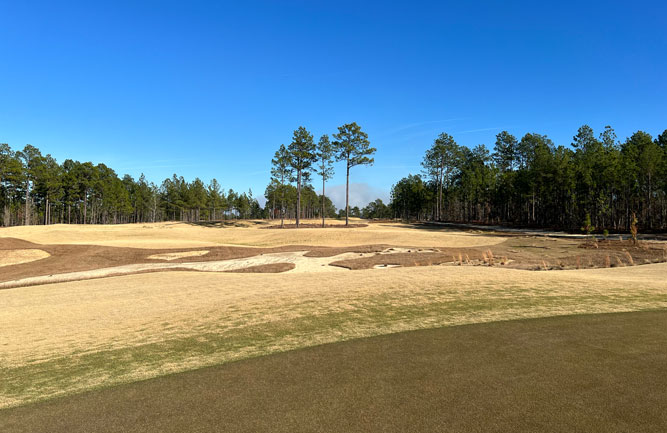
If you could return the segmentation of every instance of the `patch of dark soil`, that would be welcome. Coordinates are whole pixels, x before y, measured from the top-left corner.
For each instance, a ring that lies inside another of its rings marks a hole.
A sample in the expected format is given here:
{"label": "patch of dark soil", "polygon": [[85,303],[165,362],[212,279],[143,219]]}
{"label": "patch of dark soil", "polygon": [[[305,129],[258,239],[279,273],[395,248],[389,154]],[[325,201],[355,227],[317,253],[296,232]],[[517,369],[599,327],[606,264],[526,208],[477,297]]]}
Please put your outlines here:
{"label": "patch of dark soil", "polygon": [[207,221],[191,222],[187,222],[187,224],[197,226],[214,228],[245,227],[269,224],[267,221],[247,220],[216,220],[214,221]]}
{"label": "patch of dark soil", "polygon": [[[347,225],[341,224],[325,224],[325,228],[356,228],[367,227],[369,224],[351,224]],[[279,225],[275,225],[264,227],[260,227],[260,229],[296,229],[296,224],[285,224],[283,228]],[[310,224],[300,224],[298,228],[322,228],[322,224],[314,224],[308,223]]]}
{"label": "patch of dark soil", "polygon": [[285,272],[291,270],[295,268],[295,263],[273,263],[271,264],[266,264],[253,266],[245,268],[238,269],[226,271],[224,272],[235,273],[278,273]]}
{"label": "patch of dark soil", "polygon": [[28,249],[42,249],[41,245],[20,239],[14,238],[4,237],[0,237],[0,250]]}
{"label": "patch of dark soil", "polygon": [[[295,245],[271,248],[235,247],[228,246],[169,249],[150,249],[88,245],[48,245],[37,244],[13,238],[0,238],[0,249],[6,250],[34,248],[43,250],[49,253],[50,257],[31,262],[1,267],[0,273],[0,283],[30,277],[52,275],[133,264],[150,263],[182,263],[216,261],[253,257],[264,254],[284,252],[308,251],[307,256],[312,257],[328,257],[348,252],[363,253],[381,251],[386,246],[376,245],[371,245],[336,248]],[[184,257],[168,261],[148,257],[158,254],[198,251],[209,251],[206,255],[198,256]]]}
{"label": "patch of dark soil", "polygon": [[415,252],[411,253],[407,253],[384,254],[377,254],[373,256],[342,260],[331,263],[331,265],[346,268],[351,270],[370,269],[382,265],[407,267],[422,266],[431,266],[454,261],[454,257],[440,252],[426,253],[419,253]]}
{"label": "patch of dark soil", "polygon": [[363,246],[341,247],[332,247],[312,248],[303,256],[308,257],[330,257],[349,252],[356,253],[367,253],[380,252],[391,247],[388,245],[365,245]]}
{"label": "patch of dark soil", "polygon": [[493,246],[474,248],[437,248],[437,252],[419,252],[418,248],[410,252],[391,254],[377,254],[373,256],[355,258],[337,261],[331,264],[353,270],[370,269],[380,265],[408,267],[419,266],[430,266],[448,263],[459,265],[506,266],[512,268],[530,270],[556,270],[632,266],[652,263],[667,262],[667,245],[655,243],[642,243],[635,247],[632,243],[613,241],[601,243],[598,248],[580,247],[581,241],[577,240],[535,237],[513,237],[502,243]]}
{"label": "patch of dark soil", "polygon": [[663,243],[641,242],[636,245],[629,241],[607,240],[598,242],[596,249],[577,239],[570,239],[524,236],[512,237],[497,245],[475,248],[434,248],[435,252],[420,252],[419,247],[408,253],[378,254],[391,245],[365,245],[346,247],[318,247],[295,245],[271,248],[236,247],[224,246],[172,249],[149,249],[87,245],[41,245],[13,238],[0,238],[0,250],[35,248],[46,251],[51,256],[36,261],[1,267],[0,272],[0,283],[29,277],[52,275],[133,264],[150,263],[163,263],[167,261],[148,258],[156,254],[197,251],[205,250],[210,252],[201,256],[184,257],[169,261],[169,263],[201,262],[245,258],[269,253],[307,251],[305,257],[329,257],[349,252],[362,254],[377,253],[373,256],[337,261],[332,265],[352,269],[369,269],[379,265],[408,266],[429,266],[451,263],[462,265],[503,265],[513,268],[535,270],[573,269],[630,266],[667,261],[667,245]]}

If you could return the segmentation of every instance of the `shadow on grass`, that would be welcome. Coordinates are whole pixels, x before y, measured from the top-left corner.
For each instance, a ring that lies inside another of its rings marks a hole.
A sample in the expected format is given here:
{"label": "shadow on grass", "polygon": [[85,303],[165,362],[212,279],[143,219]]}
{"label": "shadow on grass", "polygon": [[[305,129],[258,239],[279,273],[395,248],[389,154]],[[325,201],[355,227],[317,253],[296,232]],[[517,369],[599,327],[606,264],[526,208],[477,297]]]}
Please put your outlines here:
{"label": "shadow on grass", "polygon": [[269,223],[265,221],[253,220],[218,220],[216,221],[209,221],[189,222],[185,222],[186,224],[194,226],[216,228],[227,228],[236,227],[245,228],[255,226],[261,226]]}

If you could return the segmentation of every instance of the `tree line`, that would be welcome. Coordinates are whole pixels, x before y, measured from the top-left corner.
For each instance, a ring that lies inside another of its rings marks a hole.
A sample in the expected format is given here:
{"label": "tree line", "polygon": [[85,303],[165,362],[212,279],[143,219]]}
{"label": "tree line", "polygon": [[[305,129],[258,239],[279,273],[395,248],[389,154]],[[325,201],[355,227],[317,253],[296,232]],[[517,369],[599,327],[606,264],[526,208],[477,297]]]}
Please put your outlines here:
{"label": "tree line", "polygon": [[[206,184],[198,178],[190,182],[175,174],[158,185],[147,181],[143,174],[136,180],[127,174],[120,178],[114,170],[104,164],[96,164],[67,159],[61,165],[50,155],[43,155],[39,149],[31,145],[15,151],[7,144],[0,145],[0,226],[64,223],[85,224],[106,224],[169,221],[208,221],[232,218],[280,218],[283,225],[285,217],[297,219],[297,228],[302,218],[322,218],[323,226],[326,217],[341,217],[330,199],[324,194],[326,183],[334,174],[334,162],[344,161],[347,177],[347,190],[345,216],[347,224],[349,216],[362,216],[358,208],[349,209],[349,170],[357,165],[372,165],[375,151],[370,145],[367,134],[354,122],[339,127],[332,142],[326,134],[315,143],[312,134],[302,126],[294,131],[291,143],[287,146],[281,145],[272,161],[271,180],[265,191],[266,205],[262,208],[250,190],[246,192],[224,191],[216,178]],[[317,194],[310,183],[313,175],[322,179],[322,194]]]}
{"label": "tree line", "polygon": [[[569,146],[556,145],[545,135],[529,132],[519,139],[506,131],[498,133],[492,152],[484,144],[471,148],[458,145],[451,135],[442,132],[424,154],[421,173],[408,175],[393,185],[389,205],[377,199],[361,209],[349,206],[349,170],[360,165],[371,165],[376,151],[359,125],[352,123],[342,126],[330,137],[324,134],[317,142],[304,126],[295,130],[289,145],[280,145],[271,162],[271,180],[264,193],[266,204],[263,209],[250,190],[246,192],[225,191],[215,178],[206,184],[198,178],[190,182],[175,174],[158,185],[147,181],[143,175],[136,180],[127,174],[120,178],[114,170],[104,164],[66,160],[61,164],[30,144],[15,152],[8,144],[0,144],[0,225],[71,223],[81,224],[174,221],[202,221],[239,218],[295,219],[298,225],[303,218],[323,218],[356,216],[366,218],[474,222],[578,230],[583,225],[617,231],[627,231],[636,217],[644,230],[667,230],[667,130],[655,138],[639,130],[621,142],[610,126],[597,136],[589,126],[580,127]],[[335,162],[342,162],[346,175],[346,207],[338,212],[325,193],[326,182],[333,176]],[[317,194],[311,182],[316,178],[322,182],[322,194]]]}
{"label": "tree line", "polygon": [[[333,142],[326,133],[315,143],[313,136],[303,125],[294,131],[292,140],[288,146],[281,145],[272,159],[271,179],[266,191],[267,205],[271,215],[280,217],[283,228],[285,215],[293,215],[296,221],[296,227],[299,227],[302,216],[318,216],[322,218],[322,227],[325,227],[325,217],[335,214],[335,208],[327,203],[325,192],[326,182],[334,175],[334,162],[344,162],[346,171],[346,194],[345,217],[346,225],[349,225],[350,210],[349,205],[349,187],[350,169],[356,166],[373,164],[376,149],[370,146],[368,135],[355,122],[338,126],[338,132],[333,135]],[[316,211],[311,201],[302,206],[302,195],[307,200],[312,193],[303,194],[310,188],[309,183],[314,174],[322,180],[321,208]],[[293,188],[295,193],[295,201],[291,207],[290,202],[286,200]],[[296,187],[291,186],[295,181]]]}
{"label": "tree line", "polygon": [[236,218],[264,218],[266,214],[250,190],[246,192],[224,191],[216,178],[206,184],[198,178],[190,182],[175,174],[158,185],[147,181],[143,174],[136,180],[127,174],[120,178],[114,170],[103,164],[65,160],[61,165],[50,155],[43,155],[39,149],[29,144],[21,150],[15,151],[7,144],[0,144],[0,226],[62,223],[97,224],[152,222],[169,220],[190,222]]}
{"label": "tree line", "polygon": [[407,176],[392,186],[389,210],[393,217],[407,219],[504,224],[573,230],[578,230],[587,219],[598,229],[629,230],[635,214],[645,230],[663,230],[667,228],[667,130],[655,138],[643,131],[637,131],[625,140],[619,141],[613,129],[608,126],[597,137],[590,126],[584,125],[577,131],[570,146],[556,145],[546,135],[527,133],[520,139],[505,131],[498,134],[492,153],[484,144],[471,148],[458,145],[451,135],[442,132],[423,156],[422,173]]}

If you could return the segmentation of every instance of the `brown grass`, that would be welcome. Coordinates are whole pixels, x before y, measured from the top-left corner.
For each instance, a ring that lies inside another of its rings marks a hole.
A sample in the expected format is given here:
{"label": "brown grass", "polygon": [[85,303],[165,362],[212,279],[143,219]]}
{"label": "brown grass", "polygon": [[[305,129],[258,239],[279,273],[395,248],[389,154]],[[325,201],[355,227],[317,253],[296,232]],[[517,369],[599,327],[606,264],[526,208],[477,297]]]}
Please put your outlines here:
{"label": "brown grass", "polygon": [[334,273],[324,279],[317,274],[225,274],[178,272],[144,274],[0,291],[0,361],[5,368],[0,386],[1,406],[13,405],[46,397],[147,378],[237,359],[318,344],[406,330],[448,325],[565,314],[619,311],[667,307],[667,284],[664,280],[667,263],[630,268],[538,273],[498,267],[443,267],[403,268]]}
{"label": "brown grass", "polygon": [[491,250],[489,250],[491,249],[487,250],[486,255],[488,258],[488,263],[490,266],[494,266],[494,256]]}
{"label": "brown grass", "polygon": [[629,252],[625,251],[624,254],[626,257],[627,261],[630,266],[634,266],[634,261],[631,254]]}

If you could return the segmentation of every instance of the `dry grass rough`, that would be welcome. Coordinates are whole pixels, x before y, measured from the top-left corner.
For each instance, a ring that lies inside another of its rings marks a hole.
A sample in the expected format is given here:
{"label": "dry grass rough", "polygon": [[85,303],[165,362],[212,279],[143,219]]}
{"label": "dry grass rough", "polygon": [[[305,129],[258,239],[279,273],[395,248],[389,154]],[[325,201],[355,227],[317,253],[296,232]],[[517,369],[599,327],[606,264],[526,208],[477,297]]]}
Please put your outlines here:
{"label": "dry grass rough", "polygon": [[421,328],[533,317],[667,308],[667,263],[633,267],[554,272],[535,272],[495,267],[453,267],[403,268],[332,273],[325,280],[315,273],[279,274],[222,274],[178,272],[143,274],[0,291],[0,362],[4,367],[0,391],[0,407],[12,406],[49,397],[143,379],[249,357],[331,342]]}

